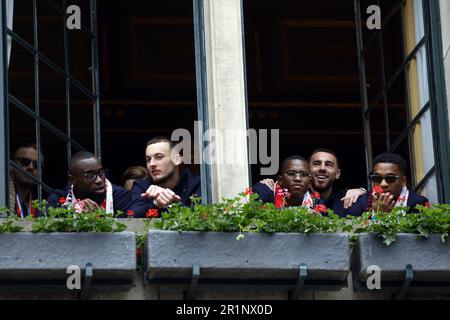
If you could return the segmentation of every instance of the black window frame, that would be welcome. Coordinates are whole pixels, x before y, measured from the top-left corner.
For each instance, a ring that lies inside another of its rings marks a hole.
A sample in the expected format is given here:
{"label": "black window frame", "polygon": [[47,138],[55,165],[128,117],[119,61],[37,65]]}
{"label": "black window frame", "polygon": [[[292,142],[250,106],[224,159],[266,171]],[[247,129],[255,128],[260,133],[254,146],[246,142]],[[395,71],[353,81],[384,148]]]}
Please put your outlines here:
{"label": "black window frame", "polygon": [[[432,123],[434,158],[434,165],[416,185],[415,178],[411,178],[414,191],[420,190],[434,173],[436,177],[438,197],[439,202],[445,203],[450,201],[450,167],[449,158],[450,142],[444,138],[448,136],[448,124],[447,101],[445,87],[444,66],[442,52],[442,40],[441,35],[439,5],[437,0],[423,0],[424,30],[424,36],[417,43],[410,53],[404,58],[400,66],[389,79],[385,78],[383,54],[383,47],[380,48],[381,57],[380,68],[382,76],[382,89],[371,102],[368,98],[365,59],[368,47],[378,38],[382,46],[383,29],[398,10],[400,10],[402,30],[402,52],[405,52],[405,38],[403,32],[403,1],[399,0],[392,7],[383,19],[381,29],[376,30],[366,42],[363,38],[364,19],[361,13],[361,0],[354,0],[356,29],[357,55],[358,59],[360,82],[361,111],[364,130],[366,165],[367,177],[371,171],[373,158],[370,123],[370,113],[382,100],[384,108],[384,118],[386,133],[386,152],[390,152],[396,149],[404,140],[408,138],[409,154],[413,155],[412,143],[410,138],[414,127],[421,119],[425,112],[430,111]],[[408,113],[406,128],[394,142],[390,141],[387,98],[387,92],[390,87],[400,76],[404,75],[405,87],[405,102],[407,106],[407,113],[410,109],[408,94],[408,82],[406,68],[419,50],[424,47],[426,48],[429,91],[429,100],[412,120]],[[369,179],[366,184],[370,186]]]}
{"label": "black window frame", "polygon": [[[2,176],[0,205],[9,206],[9,170],[14,169],[19,171],[37,184],[37,200],[42,201],[42,190],[52,193],[52,188],[43,182],[42,178],[41,155],[41,128],[44,128],[65,142],[67,147],[67,155],[69,160],[73,148],[79,151],[86,151],[85,147],[73,138],[71,132],[71,106],[70,91],[72,86],[93,100],[94,146],[94,151],[98,158],[101,159],[101,141],[100,118],[99,88],[97,14],[96,0],[90,0],[90,29],[82,23],[81,30],[69,31],[63,24],[64,34],[64,68],[59,66],[39,50],[38,7],[38,0],[33,0],[33,43],[29,43],[18,34],[6,26],[6,2],[2,0],[2,6],[0,20],[2,29],[0,38],[2,47],[2,62],[0,66],[3,103],[2,115],[4,123],[4,130],[0,139],[5,142],[3,159],[4,175]],[[14,160],[10,158],[10,152],[9,108],[17,108],[35,120],[36,146],[38,157],[38,176],[34,177],[17,165]],[[34,110],[8,92],[7,37],[33,55],[34,61],[34,77],[35,99]],[[65,79],[65,105],[67,117],[67,128],[65,133],[41,116],[39,93],[40,80],[39,67],[41,63]],[[73,77],[70,72],[70,62],[68,38],[68,32],[82,32],[91,39],[91,66],[92,88],[90,89]],[[63,0],[61,6],[52,0],[42,0],[49,6],[57,13],[64,17],[63,21],[66,22],[68,15],[65,10],[68,6],[67,0]]]}

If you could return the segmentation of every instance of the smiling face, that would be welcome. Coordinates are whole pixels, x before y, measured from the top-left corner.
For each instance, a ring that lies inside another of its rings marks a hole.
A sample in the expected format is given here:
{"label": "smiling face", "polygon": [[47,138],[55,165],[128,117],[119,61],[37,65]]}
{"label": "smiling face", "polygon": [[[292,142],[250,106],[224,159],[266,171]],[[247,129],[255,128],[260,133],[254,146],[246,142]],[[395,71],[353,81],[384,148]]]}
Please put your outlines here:
{"label": "smiling face", "polygon": [[146,162],[148,171],[153,180],[154,184],[160,185],[168,181],[173,178],[178,165],[181,163],[181,157],[175,154],[172,160],[171,150],[172,151],[168,142],[158,142],[153,144],[148,145],[146,149]]}
{"label": "smiling face", "polygon": [[332,187],[336,179],[340,178],[341,171],[338,166],[336,157],[332,154],[325,152],[317,152],[313,154],[310,160],[310,168],[312,176],[312,184],[315,191],[322,192],[328,190]]}
{"label": "smiling face", "polygon": [[288,160],[284,165],[278,178],[278,183],[284,188],[289,190],[287,191],[291,194],[291,198],[299,199],[302,200],[304,195],[310,186],[311,180],[308,163],[304,161],[297,159]]}
{"label": "smiling face", "polygon": [[[393,163],[378,163],[374,165],[372,175],[382,176],[383,178],[380,183],[376,183],[372,182],[373,187],[378,186],[382,188],[384,193],[388,192],[392,194],[396,199],[400,195],[403,187],[406,186],[407,180],[406,176],[404,174],[400,169],[398,165]],[[392,177],[392,179],[395,179],[395,182],[388,183],[385,178],[387,176],[397,176],[396,178]]]}

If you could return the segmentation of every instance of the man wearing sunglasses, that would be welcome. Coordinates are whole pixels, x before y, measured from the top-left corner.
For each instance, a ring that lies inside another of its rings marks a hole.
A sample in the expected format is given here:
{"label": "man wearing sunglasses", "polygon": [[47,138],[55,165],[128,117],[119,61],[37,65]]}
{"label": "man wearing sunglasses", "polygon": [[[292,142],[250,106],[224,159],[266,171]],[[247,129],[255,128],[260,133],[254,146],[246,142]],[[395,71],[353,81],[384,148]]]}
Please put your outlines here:
{"label": "man wearing sunglasses", "polygon": [[[20,217],[23,218],[30,215],[35,217],[41,214],[36,209],[32,207],[32,201],[35,200],[35,184],[33,180],[22,171],[24,171],[33,177],[38,177],[38,159],[36,145],[31,143],[29,144],[24,144],[18,147],[13,154],[13,162],[20,168],[13,167],[10,173],[10,183],[9,187],[10,191],[10,199],[9,201],[11,210]],[[43,159],[41,155],[41,162]],[[41,163],[41,169],[42,167],[42,161]]]}
{"label": "man wearing sunglasses", "polygon": [[407,179],[406,175],[407,169],[406,161],[400,155],[392,153],[382,153],[374,159],[372,171],[370,177],[372,184],[372,190],[360,197],[356,203],[348,211],[354,215],[359,215],[372,209],[378,212],[389,212],[395,207],[409,207],[408,213],[416,212],[415,207],[418,205],[427,205],[428,199],[422,196],[409,191],[407,187]]}
{"label": "man wearing sunglasses", "polygon": [[65,206],[63,207],[73,207],[80,212],[86,212],[102,208],[108,213],[113,213],[117,215],[120,210],[124,216],[126,214],[131,200],[131,195],[127,190],[119,186],[112,184],[106,177],[106,173],[100,160],[94,154],[87,152],[78,152],[69,160],[69,177],[68,175],[69,186],[62,190],[54,190],[47,200],[51,207]]}

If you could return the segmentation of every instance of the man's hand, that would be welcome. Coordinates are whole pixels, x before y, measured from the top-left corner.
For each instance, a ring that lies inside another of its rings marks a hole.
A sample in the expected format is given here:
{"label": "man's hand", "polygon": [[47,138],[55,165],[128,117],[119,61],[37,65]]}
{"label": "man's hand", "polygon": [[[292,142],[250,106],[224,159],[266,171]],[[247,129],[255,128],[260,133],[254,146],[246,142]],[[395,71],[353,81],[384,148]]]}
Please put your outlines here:
{"label": "man's hand", "polygon": [[82,211],[80,212],[88,212],[96,210],[101,208],[96,202],[88,198],[81,200],[82,206]]}
{"label": "man's hand", "polygon": [[375,194],[373,195],[372,208],[376,211],[386,212],[390,212],[395,205],[395,203],[393,195],[387,192],[388,193],[383,193],[380,195]]}
{"label": "man's hand", "polygon": [[275,183],[273,179],[265,179],[259,182],[267,186],[273,191],[275,187]]}
{"label": "man's hand", "polygon": [[357,199],[365,193],[366,192],[361,189],[351,189],[347,191],[345,196],[343,198],[339,199],[345,203],[343,205],[345,209],[346,209],[350,208],[355,202],[356,204]]}
{"label": "man's hand", "polygon": [[157,207],[161,209],[166,207],[174,202],[178,202],[182,199],[171,190],[169,189],[163,189],[163,190],[156,198],[154,202]]}
{"label": "man's hand", "polygon": [[141,194],[141,197],[145,197],[148,199],[156,199],[165,189],[156,185],[151,185],[146,191],[146,192]]}

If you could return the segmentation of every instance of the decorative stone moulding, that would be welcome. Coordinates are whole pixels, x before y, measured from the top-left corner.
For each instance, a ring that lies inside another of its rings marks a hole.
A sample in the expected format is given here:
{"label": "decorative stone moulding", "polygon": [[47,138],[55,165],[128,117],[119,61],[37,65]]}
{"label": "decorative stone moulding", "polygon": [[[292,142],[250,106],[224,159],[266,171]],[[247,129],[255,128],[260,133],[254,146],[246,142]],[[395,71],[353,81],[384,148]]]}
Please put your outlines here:
{"label": "decorative stone moulding", "polygon": [[35,287],[42,288],[46,286],[67,289],[67,278],[75,272],[67,273],[68,266],[76,266],[80,268],[83,286],[89,285],[93,288],[106,288],[114,290],[129,290],[134,284],[136,272],[136,246],[135,233],[129,232],[119,233],[10,233],[0,234],[0,287],[21,288]]}
{"label": "decorative stone moulding", "polygon": [[353,253],[354,273],[353,277],[357,288],[365,289],[367,280],[369,276],[374,275],[373,271],[368,272],[368,268],[376,265],[380,270],[381,289],[400,287],[406,290],[411,287],[431,288],[444,287],[450,287],[450,244],[447,242],[442,242],[440,235],[430,235],[429,238],[419,238],[414,234],[398,234],[395,242],[388,246],[383,243],[381,238],[374,234],[360,234]]}
{"label": "decorative stone moulding", "polygon": [[277,233],[273,234],[253,233],[244,233],[244,239],[237,240],[238,233],[216,232],[186,232],[150,230],[144,251],[143,260],[143,268],[146,279],[150,284],[178,285],[183,284],[190,286],[190,291],[198,285],[227,285],[231,287],[255,285],[289,286],[298,292],[304,286],[325,286],[342,288],[347,285],[347,277],[350,270],[350,257],[349,240],[347,234],[315,234]]}

